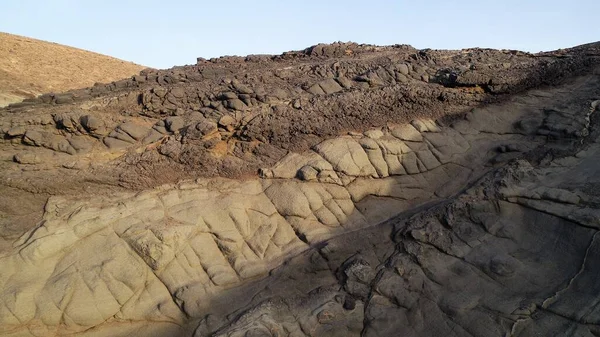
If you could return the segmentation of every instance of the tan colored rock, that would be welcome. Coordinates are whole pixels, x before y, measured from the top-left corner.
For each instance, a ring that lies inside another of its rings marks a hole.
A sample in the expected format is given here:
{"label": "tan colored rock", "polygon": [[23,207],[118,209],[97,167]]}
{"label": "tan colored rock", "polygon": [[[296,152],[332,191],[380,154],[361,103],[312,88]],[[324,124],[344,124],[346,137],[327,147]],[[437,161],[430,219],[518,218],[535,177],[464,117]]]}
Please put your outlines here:
{"label": "tan colored rock", "polygon": [[[411,124],[406,124],[404,125],[397,126],[390,129],[390,133],[395,137],[401,140],[420,142],[423,141],[423,138],[419,131]],[[420,127],[422,125],[418,124]]]}
{"label": "tan colored rock", "polygon": [[384,133],[380,130],[369,130],[364,132],[364,135],[369,138],[374,139],[378,139],[382,137],[383,137]]}
{"label": "tan colored rock", "polygon": [[25,134],[26,130],[24,126],[16,126],[11,128],[5,133],[10,137],[14,137],[21,136]]}
{"label": "tan colored rock", "polygon": [[15,162],[22,164],[37,164],[42,162],[41,158],[34,153],[28,152],[23,152],[15,154],[13,158]]}
{"label": "tan colored rock", "polygon": [[350,138],[337,138],[331,140],[325,141],[315,146],[315,151],[332,164],[333,168],[338,171],[350,176],[376,176],[377,174],[375,169],[371,164],[366,153],[358,142]]}

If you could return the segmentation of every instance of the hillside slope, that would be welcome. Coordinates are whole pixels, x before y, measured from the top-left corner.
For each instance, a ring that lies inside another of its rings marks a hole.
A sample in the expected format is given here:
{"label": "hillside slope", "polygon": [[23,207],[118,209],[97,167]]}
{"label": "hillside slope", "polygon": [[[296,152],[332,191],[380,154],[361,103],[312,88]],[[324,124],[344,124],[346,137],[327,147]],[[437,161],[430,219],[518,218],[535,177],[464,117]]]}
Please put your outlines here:
{"label": "hillside slope", "polygon": [[507,50],[418,50],[407,45],[379,46],[337,43],[271,56],[223,57],[165,70],[148,70],[127,79],[63,93],[46,94],[0,109],[0,336],[174,336],[178,337],[315,336],[364,337],[419,336],[600,336],[600,264],[600,146],[600,44],[536,54]]}
{"label": "hillside slope", "polygon": [[0,107],[48,92],[59,92],[92,86],[96,82],[105,83],[129,77],[138,73],[145,67],[136,64],[100,54],[54,43],[34,39],[0,32]]}

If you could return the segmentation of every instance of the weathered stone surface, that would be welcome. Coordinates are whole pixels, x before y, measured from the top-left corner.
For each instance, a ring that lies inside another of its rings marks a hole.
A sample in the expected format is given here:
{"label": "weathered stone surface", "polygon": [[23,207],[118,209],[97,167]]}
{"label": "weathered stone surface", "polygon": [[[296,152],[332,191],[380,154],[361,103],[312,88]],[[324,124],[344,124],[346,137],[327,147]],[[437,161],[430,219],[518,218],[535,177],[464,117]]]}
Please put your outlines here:
{"label": "weathered stone surface", "polygon": [[227,107],[234,110],[242,111],[246,109],[248,107],[247,106],[242,100],[238,99],[228,99],[226,102],[226,107]]}
{"label": "weathered stone surface", "polygon": [[[508,52],[475,49],[463,52],[419,51],[407,46],[380,47],[337,43],[277,56],[204,60],[199,65],[144,73],[145,82],[132,79],[111,83],[93,99],[73,95],[73,106],[28,104],[27,111],[0,110],[0,127],[3,131],[0,217],[0,335],[19,336],[266,336],[476,336],[593,335],[598,333],[596,263],[600,256],[597,164],[600,158],[597,112],[600,83],[594,45],[570,50],[569,54],[533,56]],[[537,90],[522,91],[543,82],[554,85]],[[7,132],[18,124],[25,128],[10,136]],[[473,86],[488,85],[483,93]],[[486,103],[500,96],[498,104]],[[511,94],[493,96],[486,92]]]}
{"label": "weathered stone surface", "polygon": [[10,137],[14,137],[21,136],[25,134],[26,130],[24,126],[16,126],[11,128],[5,133]]}
{"label": "weathered stone surface", "polygon": [[165,119],[165,125],[166,129],[170,132],[177,132],[184,127],[185,123],[184,119],[182,117],[176,116],[172,116]]}
{"label": "weathered stone surface", "polygon": [[108,148],[113,149],[122,149],[127,147],[131,145],[131,143],[126,141],[121,140],[116,138],[108,137],[103,138],[103,142]]}
{"label": "weathered stone surface", "polygon": [[325,94],[325,92],[318,83],[316,83],[308,88],[307,91],[308,92],[314,95],[320,95]]}
{"label": "weathered stone surface", "polygon": [[96,132],[102,130],[105,126],[104,122],[100,119],[94,116],[90,115],[85,115],[81,117],[80,122],[81,124],[87,131],[92,132]]}
{"label": "weathered stone surface", "polygon": [[23,137],[23,142],[28,145],[36,146],[40,146],[44,143],[44,139],[45,135],[41,132],[32,130],[27,130],[29,131],[26,131]]}
{"label": "weathered stone surface", "polygon": [[15,154],[13,158],[15,162],[17,162],[21,164],[37,164],[41,162],[41,158],[39,158],[36,154],[29,152],[23,152]]}
{"label": "weathered stone surface", "polygon": [[391,133],[393,136],[402,140],[411,141],[422,142],[423,138],[419,131],[414,127],[410,124],[406,124],[404,125],[398,126],[391,128]]}
{"label": "weathered stone surface", "polygon": [[409,73],[409,68],[407,64],[401,64],[397,66],[397,70],[400,74],[404,75],[408,75]]}
{"label": "weathered stone surface", "polygon": [[132,138],[136,140],[139,140],[143,138],[147,133],[149,128],[132,122],[128,122],[121,124],[118,129],[122,131],[128,135]]}
{"label": "weathered stone surface", "polygon": [[332,78],[319,82],[319,85],[325,94],[330,94],[338,92],[344,89]]}

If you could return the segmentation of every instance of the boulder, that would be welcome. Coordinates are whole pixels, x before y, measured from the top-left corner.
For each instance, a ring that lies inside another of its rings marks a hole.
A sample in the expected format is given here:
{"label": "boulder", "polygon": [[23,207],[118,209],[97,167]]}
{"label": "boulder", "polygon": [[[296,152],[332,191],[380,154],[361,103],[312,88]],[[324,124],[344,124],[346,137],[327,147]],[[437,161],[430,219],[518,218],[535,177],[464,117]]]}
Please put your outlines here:
{"label": "boulder", "polygon": [[93,133],[97,133],[97,132],[105,129],[105,125],[104,121],[94,116],[90,115],[83,115],[80,119],[81,124],[88,132]]}
{"label": "boulder", "polygon": [[336,78],[337,81],[343,88],[348,89],[352,88],[353,83],[351,80],[344,76],[340,76]]}
{"label": "boulder", "polygon": [[325,94],[330,94],[338,92],[343,90],[343,89],[334,78],[330,78],[319,82],[319,85]]}
{"label": "boulder", "polygon": [[236,93],[234,92],[229,91],[227,92],[223,92],[218,95],[218,99],[220,100],[224,100],[237,99],[238,97]]}
{"label": "boulder", "polygon": [[42,132],[33,130],[29,130],[27,131],[26,131],[23,137],[23,143],[28,145],[37,146],[41,146],[44,142],[44,135]]}
{"label": "boulder", "polygon": [[120,125],[119,125],[118,129],[123,132],[130,136],[134,139],[136,140],[140,140],[148,133],[149,129],[148,127],[144,126],[131,122],[126,122]]}
{"label": "boulder", "polygon": [[170,90],[170,94],[174,97],[178,99],[184,98],[186,94],[184,89],[179,87],[177,87]]}
{"label": "boulder", "polygon": [[219,126],[226,127],[230,126],[236,123],[236,122],[235,118],[230,115],[224,115],[219,119],[218,124]]}
{"label": "boulder", "polygon": [[243,94],[253,94],[254,92],[251,88],[237,80],[233,80],[231,84],[238,93]]}
{"label": "boulder", "polygon": [[70,138],[68,138],[68,140],[69,144],[78,152],[85,152],[89,151],[92,148],[93,144],[86,138],[90,138],[89,137],[83,136],[74,136]]}
{"label": "boulder", "polygon": [[330,163],[332,164],[335,170],[350,176],[369,176],[378,177],[377,173],[374,167],[372,166],[366,153],[362,146],[356,141],[350,138],[337,138],[335,139],[327,140],[314,146],[314,150],[318,153]]}
{"label": "boulder", "polygon": [[308,88],[306,91],[314,95],[321,95],[326,94],[318,83],[316,83]]}
{"label": "boulder", "polygon": [[241,100],[236,98],[237,99],[228,99],[226,102],[225,106],[228,108],[239,111],[243,111],[243,110],[247,109],[247,105]]}
{"label": "boulder", "polygon": [[183,118],[179,116],[170,116],[172,117],[167,117],[164,122],[165,126],[168,131],[173,133],[177,132],[184,127],[185,122]]}
{"label": "boulder", "polygon": [[108,148],[113,149],[122,149],[127,147],[131,145],[131,143],[118,139],[111,137],[104,137],[103,142]]}
{"label": "boulder", "polygon": [[306,165],[305,165],[298,171],[297,175],[298,179],[306,181],[311,181],[316,180],[318,175],[318,171],[314,168],[312,166]]}
{"label": "boulder", "polygon": [[23,164],[37,164],[42,162],[40,158],[35,154],[31,152],[21,152],[14,155],[13,160],[18,163]]}
{"label": "boulder", "polygon": [[424,140],[420,132],[414,127],[410,124],[403,125],[397,126],[390,129],[390,133],[395,137],[401,140],[409,141],[413,141],[420,142]]}
{"label": "boulder", "polygon": [[397,67],[397,71],[401,74],[405,76],[409,74],[409,68],[407,64],[399,64]]}
{"label": "boulder", "polygon": [[6,135],[10,137],[14,137],[21,136],[25,134],[26,130],[24,126],[15,126],[11,128],[6,132]]}
{"label": "boulder", "polygon": [[374,139],[378,139],[382,137],[383,137],[384,133],[380,130],[369,130],[365,132],[364,131],[364,135],[369,138]]}

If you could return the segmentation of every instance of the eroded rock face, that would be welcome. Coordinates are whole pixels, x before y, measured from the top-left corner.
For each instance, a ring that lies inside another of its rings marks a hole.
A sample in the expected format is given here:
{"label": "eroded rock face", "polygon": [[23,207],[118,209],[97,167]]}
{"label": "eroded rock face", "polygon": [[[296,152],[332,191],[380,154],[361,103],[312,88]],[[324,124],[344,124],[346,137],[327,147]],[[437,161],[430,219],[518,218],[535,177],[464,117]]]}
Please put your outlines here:
{"label": "eroded rock face", "polygon": [[[321,106],[352,115],[353,111],[330,107],[327,102],[348,102],[347,89],[367,99],[381,91],[415,88],[409,77],[413,72],[422,77],[427,73],[417,61],[390,69],[379,66],[354,79],[321,79],[305,91],[318,96],[304,101],[304,93],[260,90],[236,78],[215,96],[214,110],[227,109],[227,114],[217,114],[200,107],[168,117],[154,115],[148,104],[195,104],[186,85],[154,88],[133,105],[117,101],[110,109],[124,108],[123,114],[97,114],[93,99],[66,114],[42,105],[30,111],[33,122],[17,122],[19,113],[4,111],[2,116],[11,125],[2,144],[10,160],[1,178],[18,200],[31,200],[40,213],[19,214],[15,205],[3,200],[0,254],[0,333],[18,336],[91,335],[270,336],[429,336],[583,335],[596,333],[595,309],[600,293],[596,290],[594,266],[600,215],[595,185],[599,152],[596,113],[600,96],[600,71],[595,67],[556,86],[526,91],[507,79],[502,90],[521,92],[494,104],[471,108],[460,115],[449,114],[460,105],[448,100],[448,116],[399,119],[392,108],[386,121],[375,127],[362,124],[351,132],[327,136],[323,125],[306,123],[305,135],[282,139],[255,123],[265,105],[273,107],[271,118],[287,115],[274,100],[289,100],[290,108],[301,111]],[[410,53],[411,49],[377,51],[353,45],[332,45],[272,59],[225,60],[199,61],[200,82],[240,69],[296,58],[329,62],[331,55],[343,58]],[[438,73],[430,88],[452,94],[479,80],[477,76],[503,78],[503,73],[490,70],[475,76],[465,69],[458,78],[454,72]],[[573,51],[579,58],[560,67],[588,67],[599,60]],[[171,81],[177,69],[153,78],[131,80],[139,85],[155,81]],[[428,59],[438,52],[416,52],[414,60]],[[210,164],[214,167],[192,180],[189,176]],[[278,69],[280,79],[297,70]],[[31,196],[49,193],[45,203]],[[259,168],[258,174],[247,175],[249,168]],[[286,145],[290,138],[301,142],[293,146]],[[58,179],[43,181],[42,173]]]}

